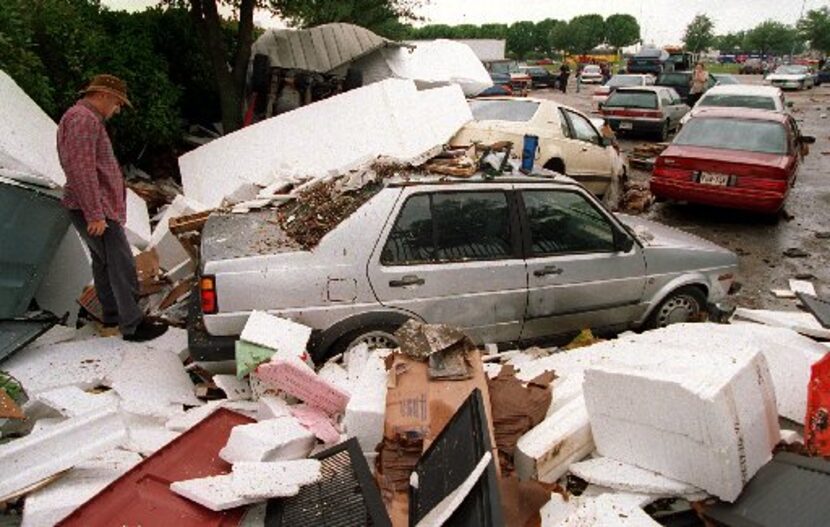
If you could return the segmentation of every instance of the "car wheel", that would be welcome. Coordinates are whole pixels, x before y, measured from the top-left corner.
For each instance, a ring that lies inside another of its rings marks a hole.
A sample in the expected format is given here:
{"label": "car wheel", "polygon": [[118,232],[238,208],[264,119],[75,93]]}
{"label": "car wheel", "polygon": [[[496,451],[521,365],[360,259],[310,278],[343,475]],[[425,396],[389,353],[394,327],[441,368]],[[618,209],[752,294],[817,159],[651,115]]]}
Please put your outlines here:
{"label": "car wheel", "polygon": [[388,348],[395,348],[399,346],[394,334],[398,327],[390,325],[362,328],[351,332],[340,338],[332,347],[327,356],[332,356],[342,353],[362,344],[367,344],[370,350]]}
{"label": "car wheel", "polygon": [[662,142],[666,142],[669,136],[670,132],[670,127],[669,120],[666,120],[663,124],[659,135],[661,143]]}
{"label": "car wheel", "polygon": [[666,298],[659,305],[652,314],[647,325],[650,329],[662,327],[675,323],[692,322],[699,321],[705,309],[706,299],[704,294],[699,288],[690,286],[680,288],[673,292]]}
{"label": "car wheel", "polygon": [[543,168],[556,172],[563,175],[566,175],[565,166],[562,160],[558,158],[552,158],[544,164]]}

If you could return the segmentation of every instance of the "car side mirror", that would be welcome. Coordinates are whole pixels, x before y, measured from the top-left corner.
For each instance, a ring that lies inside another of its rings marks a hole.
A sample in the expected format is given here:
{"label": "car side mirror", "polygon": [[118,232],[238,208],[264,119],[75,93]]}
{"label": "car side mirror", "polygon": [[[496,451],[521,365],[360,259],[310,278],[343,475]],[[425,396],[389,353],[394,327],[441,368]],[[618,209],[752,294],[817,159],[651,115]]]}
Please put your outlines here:
{"label": "car side mirror", "polygon": [[615,230],[614,235],[614,239],[615,251],[623,253],[627,253],[631,251],[634,245],[633,239],[629,236],[621,231]]}
{"label": "car side mirror", "polygon": [[813,144],[816,142],[816,138],[813,136],[807,136],[801,135],[803,136],[799,136],[799,142],[803,144]]}

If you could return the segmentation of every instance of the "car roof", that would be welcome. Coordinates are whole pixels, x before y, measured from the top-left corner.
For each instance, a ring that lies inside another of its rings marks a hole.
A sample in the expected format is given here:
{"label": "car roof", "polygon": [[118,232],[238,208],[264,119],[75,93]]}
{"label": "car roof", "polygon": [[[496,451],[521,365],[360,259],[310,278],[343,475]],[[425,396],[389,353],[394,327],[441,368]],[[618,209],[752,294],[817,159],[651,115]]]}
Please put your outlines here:
{"label": "car roof", "polygon": [[646,91],[655,93],[670,90],[671,88],[663,86],[644,85],[646,86],[639,86],[623,87],[617,88],[616,92],[641,92]]}
{"label": "car roof", "polygon": [[718,85],[711,88],[706,92],[706,95],[717,94],[729,94],[750,95],[774,97],[780,97],[781,91],[779,88],[771,86],[737,84],[735,85]]}
{"label": "car roof", "polygon": [[705,107],[698,110],[695,115],[695,119],[708,117],[715,118],[730,118],[771,121],[778,122],[783,124],[788,121],[789,116],[775,111],[738,107]]}
{"label": "car roof", "polygon": [[574,111],[580,114],[584,114],[584,112],[577,110],[573,107],[561,104],[551,99],[547,99],[532,97],[504,96],[489,96],[487,97],[477,97],[474,99],[468,99],[468,102],[472,100],[477,101],[484,101],[488,100],[504,102],[505,101],[529,101],[542,104],[550,104],[557,108],[563,108]]}
{"label": "car roof", "polygon": [[582,187],[578,182],[567,176],[545,169],[538,169],[529,175],[525,175],[517,171],[513,174],[506,174],[495,177],[490,177],[480,172],[470,177],[456,177],[438,174],[414,172],[398,175],[384,181],[387,186],[395,187],[419,185],[479,184],[484,185],[506,183],[526,184],[531,183],[560,183]]}

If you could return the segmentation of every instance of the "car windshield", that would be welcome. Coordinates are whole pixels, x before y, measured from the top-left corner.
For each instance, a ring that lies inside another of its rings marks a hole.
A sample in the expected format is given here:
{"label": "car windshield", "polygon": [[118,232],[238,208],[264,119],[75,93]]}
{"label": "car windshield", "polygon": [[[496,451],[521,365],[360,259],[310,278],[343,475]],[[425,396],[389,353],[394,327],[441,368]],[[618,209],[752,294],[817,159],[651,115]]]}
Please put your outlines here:
{"label": "car windshield", "polygon": [[540,107],[540,102],[525,100],[477,100],[469,102],[471,110],[475,120],[480,121],[497,120],[519,122],[529,121]]}
{"label": "car windshield", "polygon": [[635,76],[618,75],[611,78],[606,85],[610,87],[620,87],[639,86],[643,84],[642,76]]}
{"label": "car windshield", "polygon": [[589,65],[584,67],[584,73],[599,73],[601,70],[599,66],[593,65]]}
{"label": "car windshield", "polygon": [[788,154],[787,139],[785,130],[781,123],[755,120],[744,120],[732,118],[707,118],[695,117],[684,126],[676,137],[673,144],[680,145],[705,147],[719,149],[737,150],[780,155]]}
{"label": "car windshield", "polygon": [[604,107],[621,107],[630,108],[657,109],[657,98],[656,93],[648,91],[618,91],[612,95],[604,105]]}
{"label": "car windshield", "polygon": [[704,107],[741,107],[768,110],[776,110],[775,101],[770,97],[753,95],[733,94],[707,94],[699,101],[699,106]]}
{"label": "car windshield", "polygon": [[796,75],[803,74],[807,73],[808,69],[804,66],[794,65],[783,65],[778,67],[775,71],[776,74],[785,74]]}
{"label": "car windshield", "polygon": [[689,75],[682,73],[665,73],[660,75],[659,79],[657,84],[661,85],[676,86],[685,86],[689,84]]}
{"label": "car windshield", "polygon": [[546,69],[538,67],[534,67],[530,68],[525,68],[525,72],[532,75],[545,75],[548,73]]}
{"label": "car windshield", "polygon": [[721,85],[730,85],[739,84],[739,82],[736,78],[731,75],[713,75],[717,81]]}

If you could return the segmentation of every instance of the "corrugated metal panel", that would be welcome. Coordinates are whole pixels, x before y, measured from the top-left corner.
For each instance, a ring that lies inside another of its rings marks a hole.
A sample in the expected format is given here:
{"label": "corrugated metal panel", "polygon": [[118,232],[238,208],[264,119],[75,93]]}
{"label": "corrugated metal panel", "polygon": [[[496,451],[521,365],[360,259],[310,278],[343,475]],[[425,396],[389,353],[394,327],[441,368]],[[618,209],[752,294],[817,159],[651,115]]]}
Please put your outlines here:
{"label": "corrugated metal panel", "polygon": [[331,23],[304,30],[269,30],[257,39],[253,46],[253,52],[268,55],[272,66],[290,69],[296,69],[326,73],[384,46],[399,46],[403,44],[385,39],[362,27],[344,23]]}

